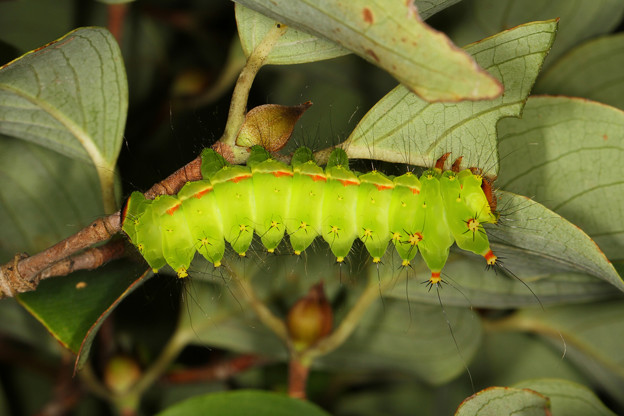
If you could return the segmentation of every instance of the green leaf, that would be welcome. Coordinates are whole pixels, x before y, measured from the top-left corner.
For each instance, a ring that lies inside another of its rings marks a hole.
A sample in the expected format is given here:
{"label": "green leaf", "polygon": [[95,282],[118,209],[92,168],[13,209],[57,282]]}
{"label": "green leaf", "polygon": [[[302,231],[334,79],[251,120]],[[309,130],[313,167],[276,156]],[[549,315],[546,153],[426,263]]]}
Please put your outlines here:
{"label": "green leaf", "polygon": [[0,37],[3,41],[15,46],[22,53],[40,46],[42,39],[55,39],[75,26],[75,17],[73,11],[75,4],[72,0],[56,0],[52,7],[48,0],[19,0],[21,1],[0,2],[0,27],[2,31]]}
{"label": "green leaf", "polygon": [[[624,112],[598,103],[562,97],[536,97],[528,100],[522,119],[504,120],[499,123],[500,151],[503,158],[501,173],[497,185],[506,190],[521,194],[528,195],[582,228],[604,251],[611,260],[624,259],[624,212],[621,208],[624,203],[624,166],[621,161],[624,156]],[[533,218],[543,218],[537,212]]]}
{"label": "green leaf", "polygon": [[521,388],[534,390],[548,397],[551,403],[552,416],[569,416],[573,415],[586,416],[610,416],[615,414],[607,408],[593,392],[585,386],[565,380],[557,379],[538,379],[534,380],[528,380],[515,384],[513,388]]}
{"label": "green leaf", "polygon": [[481,345],[482,337],[481,321],[473,311],[463,307],[457,308],[445,305],[443,311],[440,305],[425,305],[414,303],[409,304],[403,300],[381,299],[371,306],[353,334],[335,351],[316,360],[318,364],[330,369],[386,371],[412,373],[429,384],[438,385],[446,383],[463,374],[467,376],[466,367]]}
{"label": "green leaf", "polygon": [[28,142],[0,135],[0,224],[0,262],[8,261],[18,252],[36,253],[73,234],[87,225],[103,213],[101,193],[96,171],[92,166],[81,160],[71,159],[56,152]]}
{"label": "green leaf", "polygon": [[503,415],[526,416],[550,416],[550,404],[548,398],[541,394],[528,389],[521,389],[502,387],[490,387],[475,394],[467,399],[460,405],[455,414],[457,416],[488,416]]}
{"label": "green leaf", "polygon": [[54,356],[58,356],[60,351],[56,342],[49,337],[49,333],[43,328],[39,322],[34,319],[14,298],[3,299],[0,303],[0,315],[2,318],[0,321],[0,332],[6,337],[15,340],[32,347],[36,347],[39,352],[49,354]]}
{"label": "green leaf", "polygon": [[[263,64],[284,65],[311,62],[338,57],[351,53],[350,51],[341,47],[335,43],[295,29],[291,28],[276,42]],[[274,20],[237,3],[235,9],[238,29],[241,42],[246,56],[250,55],[266,34],[276,23]]]}
{"label": "green leaf", "polygon": [[[336,43],[296,29],[290,28],[277,42],[264,62],[265,65],[271,64],[276,65],[287,65],[319,61],[346,55],[352,52],[340,46]],[[235,4],[236,20],[240,39],[246,56],[250,55],[266,34],[277,22],[276,21],[240,4]],[[416,1],[415,3],[422,19],[426,19],[441,10],[459,1],[460,0],[438,0],[434,1]]]}
{"label": "green leaf", "polygon": [[126,77],[120,51],[112,35],[103,28],[82,28],[71,32],[60,39],[0,67],[0,133],[24,139],[45,146],[70,157],[88,160],[95,166],[99,176],[107,210],[112,212],[114,208],[113,186],[115,165],[120,149],[125,126],[128,97]]}
{"label": "green leaf", "polygon": [[566,358],[572,361],[585,373],[613,395],[620,404],[624,401],[620,393],[624,388],[624,351],[621,347],[623,340],[621,334],[624,334],[624,301],[619,300],[614,301],[556,307],[552,307],[545,310],[524,310],[512,316],[504,325],[507,330],[515,328],[523,330],[532,329],[537,333],[544,336],[561,350],[562,337],[565,341],[565,352]]}
{"label": "green leaf", "polygon": [[498,171],[496,125],[499,119],[510,116],[519,116],[534,80],[553,41],[557,25],[555,21],[530,23],[499,34],[467,47],[465,51],[475,57],[476,61],[505,85],[505,95],[494,100],[477,102],[465,102],[454,104],[428,103],[415,96],[402,86],[397,87],[376,104],[363,118],[350,136],[342,145],[352,158],[371,158],[394,162],[406,163],[423,166],[433,166],[437,158],[447,152],[452,152],[453,157],[464,156],[462,167],[482,167],[487,176],[496,176]]}
{"label": "green leaf", "polygon": [[[525,306],[548,305],[613,298],[614,290],[611,284],[597,280],[595,277],[576,273],[563,272],[559,273],[545,273],[543,269],[531,268],[524,257],[509,259],[507,250],[495,251],[504,258],[505,267],[520,278],[515,278],[493,270],[486,270],[484,258],[468,255],[464,252],[451,255],[443,271],[444,287],[440,294],[443,305],[505,309]],[[436,305],[440,302],[420,284],[428,274],[428,269],[422,260],[416,260],[409,272],[409,281],[404,285],[397,285],[383,294],[392,298]],[[397,277],[400,273],[407,273],[400,268],[400,261],[386,262],[387,266],[379,271],[384,279],[388,273]]]}
{"label": "green leaf", "polygon": [[520,331],[509,331],[504,327],[497,331],[496,326],[497,320],[487,320],[483,323],[486,330],[483,342],[475,359],[471,364],[477,382],[481,384],[486,383],[493,386],[512,386],[516,383],[529,379],[544,378],[559,378],[580,383],[588,383],[588,379],[574,364],[571,360],[563,356],[561,350],[564,345],[563,340],[553,338],[551,343],[535,335],[531,330],[538,330],[539,327],[525,328]]}
{"label": "green leaf", "polygon": [[595,276],[624,291],[624,283],[613,266],[593,240],[578,227],[540,204],[522,196],[500,191],[498,193],[502,219],[500,225],[486,228],[492,244],[494,252],[505,258],[505,265],[513,271],[528,267],[531,270],[540,270],[544,272],[570,271]]}
{"label": "green leaf", "polygon": [[[445,314],[439,305],[423,305],[401,299],[381,298],[370,306],[354,332],[338,349],[315,360],[314,366],[336,370],[391,370],[414,374],[432,384],[441,384],[465,373],[467,363],[476,352],[481,342],[481,322],[472,310],[445,306]],[[287,361],[287,349],[278,338],[259,322],[243,299],[234,292],[235,283],[226,283],[226,287],[194,278],[190,290],[195,299],[181,315],[181,328],[185,333],[184,338],[191,343],[223,348],[242,353],[253,353]],[[279,263],[267,262],[254,272],[255,267],[248,262],[240,267],[252,281],[257,296],[277,308],[270,300],[277,299],[288,305],[305,293],[305,289],[293,290],[293,285],[303,288],[313,284],[308,276],[323,276],[329,300],[338,298],[341,282],[363,282],[361,271],[350,275],[333,267],[322,273],[323,254],[314,261],[310,255],[305,265],[292,256],[279,258]],[[340,304],[334,306],[336,327],[357,298],[362,288],[349,284],[349,289],[339,297],[346,297]],[[377,271],[372,267],[367,274],[377,282]],[[451,334],[446,318],[453,329]],[[429,294],[437,299],[435,293]]]}
{"label": "green leaf", "polygon": [[602,34],[608,33],[617,27],[624,15],[624,3],[619,0],[605,0],[572,2],[568,0],[551,0],[547,2],[540,0],[525,0],[520,2],[513,0],[465,0],[455,8],[448,10],[452,13],[456,13],[456,23],[449,27],[449,37],[459,44],[473,42],[512,27],[532,21],[559,18],[560,24],[557,36],[557,41],[553,46],[548,61],[551,64],[566,51],[583,41]]}
{"label": "green leaf", "polygon": [[131,265],[126,262],[117,261],[93,271],[79,271],[63,277],[43,280],[36,291],[19,294],[18,299],[23,306],[48,329],[51,334],[64,346],[77,353],[82,350],[84,361],[94,337],[84,338],[91,333],[95,334],[94,325],[99,325],[103,316],[108,314],[117,303],[126,296],[144,280],[146,276],[138,277],[144,269],[139,265]]}
{"label": "green leaf", "polygon": [[428,101],[450,101],[488,99],[500,96],[501,85],[488,74],[479,68],[471,58],[451,44],[446,36],[433,30],[422,22],[415,7],[402,1],[376,2],[361,0],[341,3],[335,0],[314,1],[270,0],[242,0],[242,4],[265,15],[303,31],[331,40],[390,73],[408,88]]}
{"label": "green leaf", "polygon": [[612,105],[624,109],[624,61],[624,32],[589,41],[573,49],[542,73],[535,87],[535,92],[582,97]]}
{"label": "green leaf", "polygon": [[329,416],[329,414],[310,402],[292,398],[277,393],[262,391],[240,390],[235,391],[216,393],[198,396],[175,405],[162,412],[158,413],[158,416],[192,416],[199,415],[240,416],[289,416],[293,415],[304,416]]}

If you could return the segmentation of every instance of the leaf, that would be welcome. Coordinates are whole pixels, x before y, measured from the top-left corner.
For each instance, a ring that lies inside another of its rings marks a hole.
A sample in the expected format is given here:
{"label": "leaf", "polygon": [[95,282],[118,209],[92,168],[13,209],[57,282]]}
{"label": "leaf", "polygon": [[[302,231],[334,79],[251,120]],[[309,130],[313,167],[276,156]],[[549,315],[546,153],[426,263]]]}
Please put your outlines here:
{"label": "leaf", "polygon": [[618,0],[607,0],[572,2],[568,0],[551,0],[547,2],[540,0],[525,0],[521,2],[513,0],[465,0],[455,8],[448,10],[462,19],[455,19],[455,24],[449,27],[449,37],[459,44],[466,44],[495,34],[503,30],[532,21],[559,18],[560,24],[557,36],[557,41],[553,46],[547,65],[553,63],[565,52],[581,42],[596,36],[610,32],[617,27],[624,15],[624,3]]}
{"label": "leaf", "polygon": [[545,377],[565,379],[579,383],[588,383],[588,380],[568,357],[562,356],[561,350],[564,345],[564,341],[558,338],[553,338],[551,342],[546,342],[543,338],[535,336],[532,332],[540,329],[536,326],[529,328],[513,328],[519,331],[511,331],[503,326],[497,330],[497,319],[484,321],[484,326],[489,329],[486,332],[478,354],[471,366],[479,384],[486,383],[493,386],[503,386],[520,387],[513,384],[526,380]]}
{"label": "leaf", "polygon": [[593,392],[585,386],[565,380],[559,379],[538,379],[534,380],[528,380],[515,384],[513,388],[530,389],[536,391],[548,397],[550,401],[552,414],[554,416],[568,416],[572,415],[595,416],[606,416],[615,414],[607,408]]}
{"label": "leaf", "polygon": [[488,101],[476,102],[465,102],[454,104],[428,103],[415,96],[402,86],[396,88],[383,98],[367,113],[342,146],[352,158],[370,158],[423,166],[433,166],[437,158],[447,152],[452,152],[453,157],[464,157],[462,167],[482,167],[487,176],[496,177],[498,170],[496,124],[502,117],[519,116],[534,80],[553,41],[557,25],[555,21],[530,23],[499,34],[467,47],[466,52],[474,56],[477,62],[505,85],[505,93],[503,97]]}
{"label": "leaf", "polygon": [[422,22],[415,7],[411,3],[395,0],[391,2],[373,2],[361,0],[341,3],[335,0],[326,0],[313,2],[302,0],[297,1],[241,0],[242,4],[271,18],[311,34],[331,40],[390,73],[412,91],[430,101],[450,101],[488,99],[499,96],[501,92],[500,84],[477,66],[471,58],[451,44],[444,35],[433,30]]}
{"label": "leaf", "polygon": [[108,211],[113,211],[113,186],[115,165],[120,148],[125,125],[128,97],[126,77],[119,48],[111,34],[103,28],[82,28],[71,32],[60,39],[0,67],[0,133],[24,139],[45,146],[69,157],[87,159],[97,168]]}
{"label": "leaf", "polygon": [[247,390],[213,393],[195,397],[174,405],[159,413],[158,416],[175,416],[179,415],[188,416],[200,415],[241,416],[289,416],[293,415],[304,416],[328,416],[329,414],[310,402],[303,400],[291,398],[284,395],[272,392]]}
{"label": "leaf", "polygon": [[330,369],[340,369],[356,371],[394,371],[414,374],[429,384],[440,385],[448,382],[461,375],[466,373],[466,367],[481,345],[482,337],[481,321],[472,310],[464,308],[456,308],[445,304],[443,312],[439,304],[430,306],[413,303],[409,304],[404,300],[381,299],[371,306],[353,334],[335,351],[316,360],[318,364]]}
{"label": "leaf", "polygon": [[22,53],[38,47],[43,39],[54,39],[71,29],[75,24],[75,18],[70,11],[74,5],[73,0],[58,0],[54,2],[54,7],[50,7],[50,3],[46,0],[24,0],[16,2],[1,2],[0,25],[2,29],[1,39],[17,48]]}
{"label": "leaf", "polygon": [[624,110],[624,73],[621,69],[624,65],[624,32],[586,42],[575,48],[558,60],[546,72],[542,73],[535,87],[535,92],[557,95],[564,95],[581,97],[605,103]]}
{"label": "leaf", "polygon": [[530,260],[532,268],[550,272],[567,271],[589,274],[598,277],[624,292],[624,283],[613,266],[592,239],[579,228],[562,217],[526,197],[499,191],[499,202],[503,207],[507,206],[512,211],[506,214],[504,208],[500,213],[505,216],[499,227],[487,227],[488,236],[493,243],[493,250],[503,256],[512,271],[516,265],[519,269]]}
{"label": "leaf", "polygon": [[[501,255],[506,268],[522,279],[516,278],[491,270],[486,270],[483,258],[463,253],[452,254],[443,270],[443,278],[446,283],[440,293],[441,299],[444,305],[484,308],[505,309],[527,306],[535,306],[541,304],[545,306],[574,302],[581,302],[614,297],[613,286],[594,277],[575,273],[566,272],[554,273],[531,267],[526,258],[510,259],[508,251],[495,246],[497,254]],[[429,274],[423,260],[417,259],[409,273],[408,282],[396,286],[384,293],[384,297],[388,297],[435,305],[440,301],[419,283]],[[388,274],[398,277],[402,271],[399,260],[394,263],[386,262],[388,266],[379,270],[383,279]]]}
{"label": "leaf", "polygon": [[80,271],[61,278],[52,278],[44,280],[39,284],[37,291],[20,294],[17,299],[34,317],[38,319],[55,338],[65,347],[76,353],[82,350],[81,362],[85,361],[93,337],[85,338],[89,334],[95,335],[92,326],[101,324],[101,318],[109,313],[116,304],[133,290],[144,280],[145,276],[135,278],[142,273],[142,265],[131,265],[126,262],[117,261],[93,271]]}
{"label": "leaf", "polygon": [[528,389],[520,389],[504,387],[490,387],[475,394],[467,399],[460,405],[455,414],[457,416],[492,416],[499,415],[530,416],[537,415],[550,416],[550,406],[548,398],[543,395]]}
{"label": "leaf", "polygon": [[36,253],[73,234],[87,225],[103,213],[101,193],[96,171],[92,166],[81,160],[72,159],[32,143],[0,135],[0,224],[0,262],[8,261],[18,252]]}
{"label": "leaf", "polygon": [[[341,47],[333,41],[326,40],[305,32],[290,28],[277,42],[264,62],[265,65],[288,65],[319,61],[339,57],[351,53],[351,51]],[[276,21],[240,4],[235,4],[236,20],[240,39],[246,56],[250,55],[266,34],[276,23]],[[415,1],[419,14],[423,20],[460,0],[437,0],[435,1]]]}
{"label": "leaf", "polygon": [[620,162],[624,156],[624,112],[598,103],[562,97],[537,97],[529,99],[522,118],[517,120],[504,120],[499,123],[500,151],[503,158],[501,173],[497,185],[506,190],[521,194],[528,195],[582,228],[603,250],[611,260],[624,259],[624,212],[621,208],[624,203],[624,165]]}
{"label": "leaf", "polygon": [[[315,360],[314,366],[335,370],[380,371],[390,370],[414,374],[432,384],[442,384],[465,372],[465,365],[476,352],[481,342],[481,322],[474,313],[466,308],[444,307],[453,331],[451,335],[443,313],[439,305],[430,306],[408,303],[403,299],[379,299],[369,308],[355,331],[337,350]],[[286,348],[278,338],[259,322],[243,299],[231,292],[236,284],[229,282],[230,289],[195,278],[191,290],[196,300],[181,314],[181,327],[188,342],[221,348],[243,353],[253,353],[274,358],[283,361],[287,360]],[[279,258],[280,266],[264,264],[255,274],[250,263],[245,263],[246,276],[253,277],[255,295],[268,302],[275,297],[290,305],[295,301],[283,301],[289,294],[288,285],[293,282],[304,287],[314,283],[305,276],[323,276],[329,299],[338,297],[340,282],[336,267],[333,274],[321,273],[319,265],[308,258],[308,264],[304,265],[291,258]],[[345,295],[349,300],[333,307],[337,314],[334,327],[338,325],[357,297],[359,290],[355,287],[349,287]],[[351,279],[342,272],[342,282],[347,282]],[[377,280],[376,269],[368,272]],[[306,292],[302,289],[293,299]]]}
{"label": "leaf", "polygon": [[624,401],[621,396],[621,392],[624,387],[624,351],[621,347],[623,342],[622,335],[624,331],[624,305],[622,299],[614,301],[556,307],[549,308],[544,311],[526,309],[512,316],[508,323],[507,328],[517,328],[521,329],[534,328],[537,333],[543,335],[561,350],[561,338],[565,339],[565,353],[567,358],[572,361],[591,378],[595,380],[615,398],[620,404]]}
{"label": "leaf", "polygon": [[[109,290],[113,287],[124,290],[111,302],[110,298],[100,295],[93,300],[100,306],[106,307],[100,315],[93,321],[82,339],[77,355],[74,368],[79,369],[83,367],[89,357],[91,348],[99,329],[103,323],[117,306],[130,294],[147,280],[153,276],[150,270],[144,272],[144,267],[133,265],[133,267],[127,267],[122,272],[125,283],[121,282],[115,282],[108,285],[105,289]],[[136,278],[139,273],[140,277]]]}
{"label": "leaf", "polygon": [[[278,40],[264,62],[265,65],[287,65],[311,62],[334,58],[351,53],[350,51],[341,47],[335,43],[289,27],[287,32]],[[240,39],[246,56],[250,55],[266,34],[275,24],[274,20],[237,3],[235,8],[237,25]]]}

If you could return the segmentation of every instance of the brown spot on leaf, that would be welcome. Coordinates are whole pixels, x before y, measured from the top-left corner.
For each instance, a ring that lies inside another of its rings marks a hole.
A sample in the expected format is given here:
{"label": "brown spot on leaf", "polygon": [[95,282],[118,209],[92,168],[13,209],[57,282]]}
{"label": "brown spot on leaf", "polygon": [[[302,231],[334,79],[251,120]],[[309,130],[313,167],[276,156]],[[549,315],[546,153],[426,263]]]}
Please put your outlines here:
{"label": "brown spot on leaf", "polygon": [[379,63],[380,61],[378,57],[373,50],[369,49],[366,49],[365,52],[372,57],[375,61]]}
{"label": "brown spot on leaf", "polygon": [[603,134],[602,138],[603,138],[604,141],[608,140],[608,138],[607,134]]}
{"label": "brown spot on leaf", "polygon": [[364,7],[362,11],[363,19],[366,23],[371,24],[375,23],[374,22],[374,16],[371,10],[368,7]]}

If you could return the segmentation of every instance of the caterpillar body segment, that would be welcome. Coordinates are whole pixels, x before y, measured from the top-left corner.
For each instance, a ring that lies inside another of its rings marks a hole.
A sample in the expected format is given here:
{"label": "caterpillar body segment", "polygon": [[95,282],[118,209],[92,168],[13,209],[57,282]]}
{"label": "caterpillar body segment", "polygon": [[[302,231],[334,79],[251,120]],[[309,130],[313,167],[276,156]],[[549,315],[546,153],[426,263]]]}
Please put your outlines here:
{"label": "caterpillar body segment", "polygon": [[356,210],[356,226],[359,237],[365,245],[368,251],[373,258],[373,263],[379,263],[381,258],[386,251],[389,243],[390,230],[389,228],[388,215],[392,198],[392,193],[395,186],[393,181],[384,175],[376,171],[360,175],[360,183],[357,197]]}
{"label": "caterpillar body segment", "polygon": [[454,241],[462,249],[484,256],[489,266],[495,264],[496,256],[492,253],[483,224],[496,222],[498,218],[482,188],[482,178],[469,170],[444,172],[438,167],[426,171],[419,177],[409,172],[401,176],[390,178],[377,171],[359,174],[349,170],[346,154],[340,148],[333,152],[325,169],[316,164],[309,149],[303,148],[296,150],[290,166],[272,159],[267,151],[259,147],[253,147],[247,166],[231,166],[219,155],[208,148],[202,154],[202,180],[187,183],[176,196],[163,195],[151,201],[138,192],[132,194],[124,210],[123,229],[153,269],[157,270],[168,264],[182,277],[186,276],[188,267],[197,251],[218,268],[224,255],[226,241],[241,256],[246,254],[255,232],[269,252],[273,251],[287,234],[295,254],[301,254],[318,236],[325,240],[339,263],[344,261],[357,237],[363,242],[375,263],[379,262],[391,242],[406,267],[420,252],[431,273],[430,284],[437,284],[441,279],[440,275]]}
{"label": "caterpillar body segment", "polygon": [[401,176],[394,178],[394,186],[388,214],[388,219],[390,238],[403,262],[403,266],[409,266],[411,260],[415,257],[418,252],[418,245],[422,239],[422,221],[417,222],[418,218],[414,213],[422,207],[421,196],[421,183],[417,176],[409,172]]}
{"label": "caterpillar body segment", "polygon": [[356,212],[357,200],[360,182],[355,174],[343,165],[334,165],[326,168],[327,181],[325,187],[322,208],[322,237],[329,245],[332,252],[336,257],[338,262],[343,262],[350,250],[355,239],[358,235]]}
{"label": "caterpillar body segment", "polygon": [[[323,169],[314,162],[311,151],[306,148],[300,148],[293,156],[293,172],[291,193],[288,213],[285,219],[286,229],[295,254],[299,255],[320,235],[322,225],[323,199],[327,178]],[[299,151],[302,149],[307,149],[309,154]]]}
{"label": "caterpillar body segment", "polygon": [[177,196],[182,206],[181,209],[187,222],[192,239],[195,243],[196,250],[217,267],[220,265],[225,252],[225,246],[223,226],[222,221],[206,221],[205,218],[220,218],[221,214],[217,203],[213,185],[209,180],[202,180],[188,183],[180,190]]}

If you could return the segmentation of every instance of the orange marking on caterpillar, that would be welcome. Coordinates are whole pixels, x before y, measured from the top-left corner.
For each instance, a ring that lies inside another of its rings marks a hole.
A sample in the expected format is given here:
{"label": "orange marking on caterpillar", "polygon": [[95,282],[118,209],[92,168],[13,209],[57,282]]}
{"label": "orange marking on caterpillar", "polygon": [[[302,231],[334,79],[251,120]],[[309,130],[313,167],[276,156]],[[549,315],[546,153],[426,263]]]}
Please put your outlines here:
{"label": "orange marking on caterpillar", "polygon": [[250,174],[243,174],[229,179],[230,182],[237,183],[247,179],[249,179],[253,176]]}
{"label": "orange marking on caterpillar", "polygon": [[389,190],[393,189],[395,187],[392,185],[387,185],[375,184],[376,188],[380,191]]}
{"label": "orange marking on caterpillar", "polygon": [[314,182],[323,181],[321,182],[325,182],[327,181],[327,177],[325,175],[315,174],[314,175],[310,174],[306,174],[304,175],[311,177]]}
{"label": "orange marking on caterpillar", "polygon": [[201,199],[201,197],[213,191],[213,187],[211,186],[207,188],[194,194],[193,197],[198,198],[196,199]]}
{"label": "orange marking on caterpillar", "polygon": [[359,181],[347,180],[337,179],[338,181],[342,183],[344,187],[350,186],[353,185],[359,185],[360,183]]}
{"label": "orange marking on caterpillar", "polygon": [[294,175],[293,172],[289,171],[275,171],[271,173],[277,178],[286,176],[290,177]]}
{"label": "orange marking on caterpillar", "polygon": [[429,283],[433,284],[437,284],[441,282],[440,272],[439,271],[437,272],[432,272],[429,281]]}
{"label": "orange marking on caterpillar", "polygon": [[484,256],[488,265],[494,265],[496,264],[497,256],[491,251],[493,250],[489,250]]}
{"label": "orange marking on caterpillar", "polygon": [[167,214],[173,216],[175,212],[179,209],[182,203],[180,201],[179,203],[172,207],[166,210]]}
{"label": "orange marking on caterpillar", "polygon": [[127,218],[127,213],[129,206],[129,199],[127,199],[122,211],[121,217],[122,219],[122,223],[125,222],[126,216]]}
{"label": "orange marking on caterpillar", "polygon": [[413,194],[420,194],[420,189],[416,188],[410,188]]}

